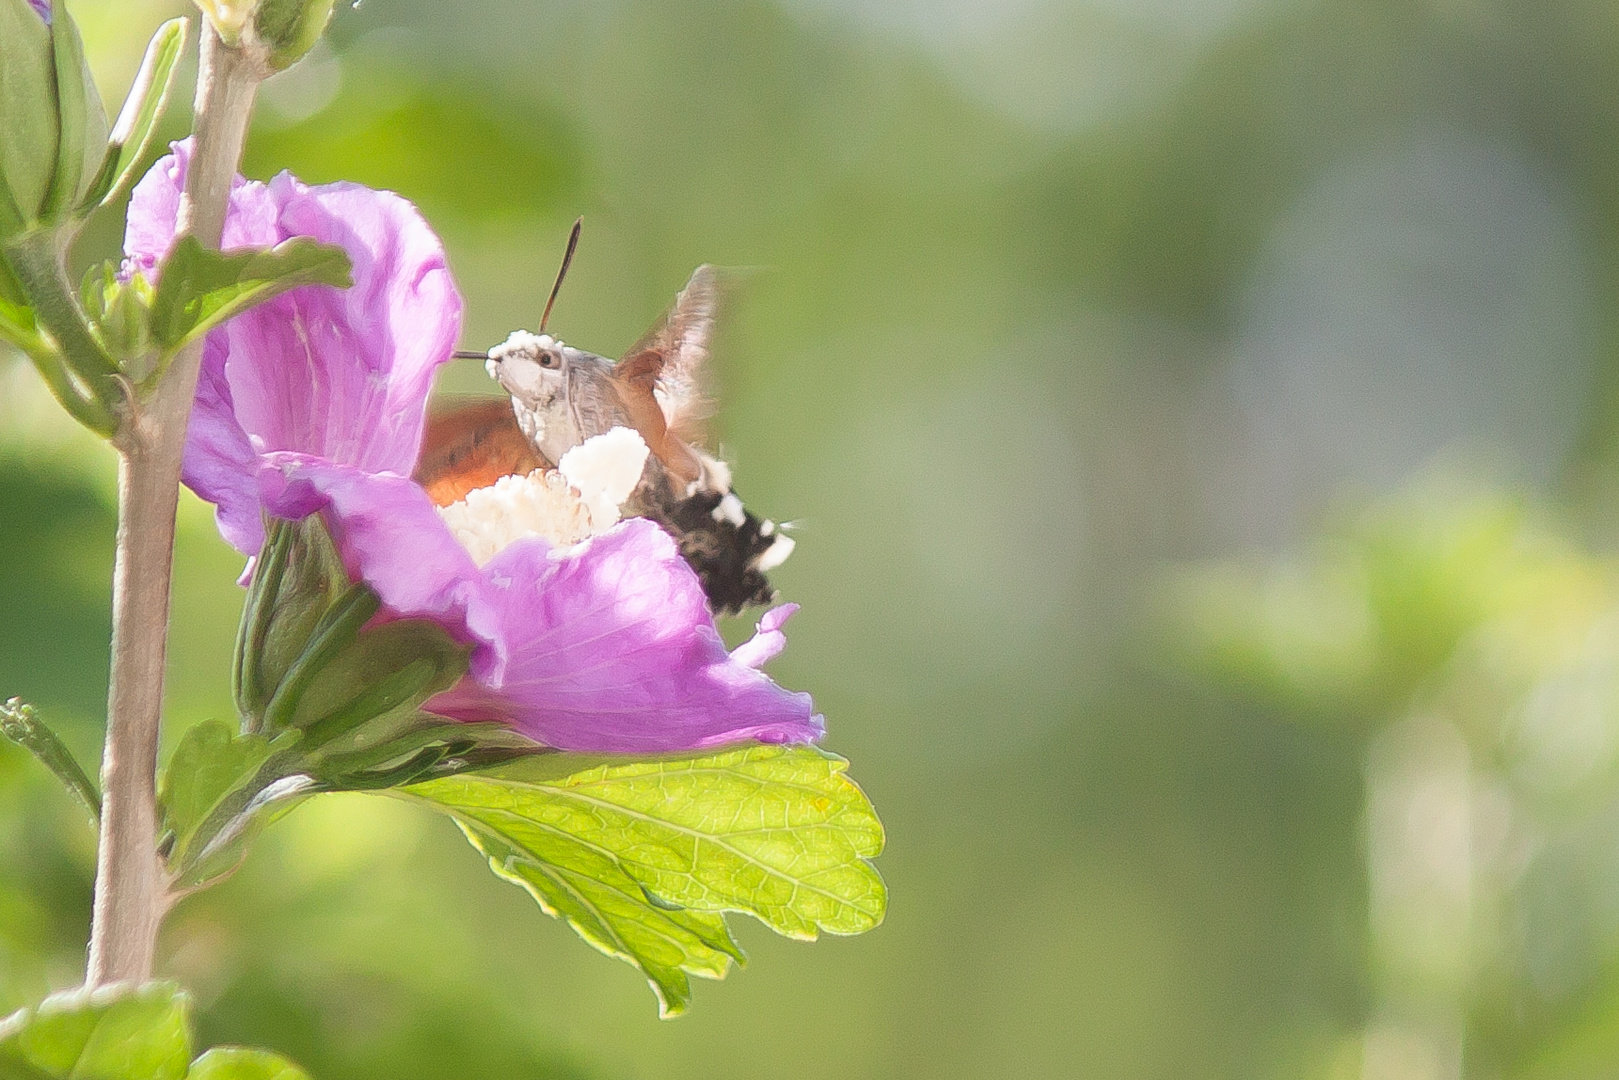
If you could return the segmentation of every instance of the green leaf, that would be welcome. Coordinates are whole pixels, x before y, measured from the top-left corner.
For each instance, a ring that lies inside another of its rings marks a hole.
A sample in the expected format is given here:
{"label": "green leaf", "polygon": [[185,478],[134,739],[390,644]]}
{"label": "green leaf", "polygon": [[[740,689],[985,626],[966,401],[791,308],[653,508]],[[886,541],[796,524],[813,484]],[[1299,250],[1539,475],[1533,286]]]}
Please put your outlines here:
{"label": "green leaf", "polygon": [[105,153],[108,132],[105,111],[85,58],[82,41],[75,23],[62,0],[52,0],[52,42],[59,115],[58,153],[56,169],[46,202],[45,215],[56,220],[78,204],[82,183],[94,178]]}
{"label": "green leaf", "polygon": [[198,828],[230,793],[249,784],[272,754],[271,740],[263,735],[237,735],[223,722],[209,719],[188,729],[170,760],[160,796],[166,827],[176,835],[175,852],[182,850]]}
{"label": "green leaf", "polygon": [[238,860],[248,837],[248,819],[267,783],[281,777],[262,777],[271,758],[295,744],[299,736],[292,732],[274,740],[259,734],[237,735],[223,722],[211,719],[189,729],[169,761],[160,796],[166,829],[174,837],[168,846],[168,861],[183,884],[193,884],[231,867]]}
{"label": "green leaf", "polygon": [[351,261],[341,248],[297,236],[271,248],[222,252],[207,250],[191,236],[181,237],[163,266],[152,309],[152,335],[159,345],[169,353],[256,304],[299,286],[318,284],[347,288],[351,283]]}
{"label": "green leaf", "polygon": [[661,1016],[668,1018],[684,1012],[692,996],[688,975],[723,979],[733,961],[744,962],[744,955],[729,933],[723,914],[663,908],[651,902],[639,885],[606,855],[597,855],[581,844],[577,861],[597,863],[589,873],[531,859],[496,833],[459,818],[457,822],[473,845],[487,857],[495,874],[528,890],[547,914],[564,919],[584,940],[602,952],[627,961],[644,972],[658,999]]}
{"label": "green leaf", "polygon": [[58,125],[51,34],[27,0],[0,0],[0,148],[0,174],[3,178],[17,219],[0,232],[0,239],[37,219],[49,190],[58,155]]}
{"label": "green leaf", "polygon": [[285,1058],[267,1051],[234,1047],[219,1047],[208,1051],[193,1063],[187,1080],[309,1080],[308,1074]]}
{"label": "green leaf", "polygon": [[[37,350],[47,350],[48,346],[39,333],[32,309],[27,303],[17,303],[0,296],[0,340],[4,340],[23,351],[31,353]],[[0,274],[9,275],[9,270],[0,257]]]}
{"label": "green leaf", "polygon": [[150,40],[141,66],[112,131],[100,173],[85,195],[81,211],[116,199],[129,185],[154,136],[156,125],[166,108],[177,71],[177,63],[185,48],[189,21],[183,18],[175,18],[161,25]]}
{"label": "green leaf", "polygon": [[57,995],[47,999],[37,1010],[19,1012],[0,1024],[0,1080],[184,1080],[190,1063],[189,999],[173,984],[160,983],[134,987],[124,984]]}
{"label": "green leaf", "polygon": [[[717,954],[740,955],[717,934],[712,917],[728,911],[746,912],[785,936],[809,940],[821,933],[858,934],[881,923],[887,891],[869,860],[882,850],[882,827],[864,794],[845,774],[847,762],[812,747],[750,745],[713,753],[634,761],[559,754],[530,757],[493,769],[415,784],[402,791],[454,817],[500,874],[527,887],[548,911],[562,915],[593,945],[636,962],[651,978],[669,1012],[677,1012],[688,992],[671,971],[713,976],[723,972]],[[700,948],[681,935],[696,935]]]}
{"label": "green leaf", "polygon": [[28,750],[55,775],[87,811],[93,822],[99,820],[101,808],[99,791],[66,747],[49,727],[37,719],[33,707],[15,697],[0,706],[0,734]]}

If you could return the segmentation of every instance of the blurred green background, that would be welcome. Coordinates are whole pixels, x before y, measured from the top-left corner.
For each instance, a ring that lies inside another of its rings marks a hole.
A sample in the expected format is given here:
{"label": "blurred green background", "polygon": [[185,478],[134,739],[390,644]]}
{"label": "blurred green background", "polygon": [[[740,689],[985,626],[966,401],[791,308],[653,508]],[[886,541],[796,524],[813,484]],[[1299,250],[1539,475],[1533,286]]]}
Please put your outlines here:
{"label": "blurred green background", "polygon": [[[264,88],[245,171],[390,186],[418,202],[444,237],[469,310],[462,346],[483,348],[536,319],[572,218],[585,215],[584,240],[552,325],[570,343],[612,355],[638,337],[700,261],[755,267],[718,350],[719,435],[751,507],[801,524],[798,550],[776,581],[803,609],[775,677],[812,693],[888,826],[889,922],[864,938],[795,945],[742,925],[750,966],[699,991],[690,1016],[663,1024],[645,984],[493,878],[447,823],[381,797],[317,799],[271,832],[236,879],[179,907],[160,964],[196,991],[203,1040],[269,1044],[328,1080],[399,1078],[1317,1078],[1381,1080],[1619,1076],[1619,258],[1619,8],[1601,0],[554,0],[367,0],[340,9],[326,45]],[[0,694],[31,698],[93,762],[104,712],[112,515],[111,458],[56,413],[28,367],[0,357]],[[0,1010],[81,978],[94,840],[73,807],[22,754],[0,747]],[[241,564],[189,497],[182,511],[168,735],[229,710],[228,670]],[[74,0],[106,97],[120,101],[148,33],[178,0]],[[120,222],[105,220],[84,239],[84,260],[114,251]],[[445,372],[450,390],[489,389],[471,363]]]}

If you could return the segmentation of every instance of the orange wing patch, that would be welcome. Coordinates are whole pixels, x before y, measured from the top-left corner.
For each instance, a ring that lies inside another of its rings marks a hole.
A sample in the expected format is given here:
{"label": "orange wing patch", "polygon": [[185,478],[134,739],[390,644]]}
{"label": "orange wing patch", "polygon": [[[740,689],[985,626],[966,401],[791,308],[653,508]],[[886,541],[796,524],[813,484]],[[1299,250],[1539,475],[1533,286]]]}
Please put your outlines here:
{"label": "orange wing patch", "polygon": [[468,401],[434,409],[429,416],[414,479],[422,486],[436,505],[447,506],[464,498],[468,492],[487,486],[507,475],[524,475],[538,468],[551,467],[533,446],[516,421],[509,398],[489,398]]}
{"label": "orange wing patch", "polygon": [[644,439],[652,453],[660,460],[671,475],[683,485],[697,479],[700,474],[700,465],[690,450],[671,430],[656,398],[654,389],[666,363],[666,357],[656,350],[648,349],[628,356],[616,364],[613,370],[613,385],[632,425]]}

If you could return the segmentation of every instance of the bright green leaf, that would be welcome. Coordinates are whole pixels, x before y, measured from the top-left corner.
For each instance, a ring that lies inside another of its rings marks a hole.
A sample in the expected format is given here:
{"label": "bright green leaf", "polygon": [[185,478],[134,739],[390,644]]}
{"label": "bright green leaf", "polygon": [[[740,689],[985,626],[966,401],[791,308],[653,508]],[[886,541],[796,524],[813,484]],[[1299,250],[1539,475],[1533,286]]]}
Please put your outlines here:
{"label": "bright green leaf", "polygon": [[170,352],[256,304],[299,286],[318,284],[347,288],[351,283],[351,262],[343,249],[298,236],[272,248],[219,252],[206,249],[191,236],[182,237],[164,264],[152,308],[152,335],[162,348]]}
{"label": "bright green leaf", "polygon": [[494,873],[528,890],[547,914],[565,919],[582,938],[604,953],[627,961],[645,973],[659,1000],[661,1016],[668,1017],[682,1013],[692,997],[688,975],[719,979],[728,972],[731,962],[744,960],[720,913],[672,910],[652,904],[639,885],[619,868],[609,856],[598,855],[581,843],[578,861],[597,863],[588,874],[528,858],[497,834],[463,819],[458,821],[471,843],[488,858]]}
{"label": "bright green leaf", "polygon": [[193,1063],[187,1080],[309,1080],[308,1074],[285,1058],[266,1051],[234,1047],[220,1047],[208,1051]]}
{"label": "bright green leaf", "polygon": [[184,1080],[190,1063],[189,999],[173,984],[149,984],[138,988],[122,985],[56,995],[48,999],[36,1010],[19,1012],[0,1024],[0,1080]]}
{"label": "bright green leaf", "polygon": [[167,105],[177,71],[177,63],[185,48],[189,21],[176,17],[160,26],[150,41],[141,66],[111,134],[100,176],[86,193],[84,209],[94,204],[104,204],[118,197],[130,183],[155,133],[156,125]]}
{"label": "bright green leaf", "polygon": [[[26,352],[46,349],[46,343],[39,333],[32,309],[25,303],[18,305],[0,296],[0,338]],[[0,271],[8,273],[0,259]]]}
{"label": "bright green leaf", "polygon": [[599,948],[631,959],[646,971],[671,1011],[678,1011],[686,991],[670,971],[713,976],[724,972],[718,953],[738,954],[714,933],[714,922],[689,916],[737,911],[752,914],[782,935],[811,940],[821,931],[853,935],[879,924],[886,906],[886,889],[869,860],[882,850],[883,830],[865,795],[844,773],[847,762],[811,747],[753,745],[702,755],[631,761],[550,754],[411,786],[403,791],[454,817],[502,875],[522,884]]}

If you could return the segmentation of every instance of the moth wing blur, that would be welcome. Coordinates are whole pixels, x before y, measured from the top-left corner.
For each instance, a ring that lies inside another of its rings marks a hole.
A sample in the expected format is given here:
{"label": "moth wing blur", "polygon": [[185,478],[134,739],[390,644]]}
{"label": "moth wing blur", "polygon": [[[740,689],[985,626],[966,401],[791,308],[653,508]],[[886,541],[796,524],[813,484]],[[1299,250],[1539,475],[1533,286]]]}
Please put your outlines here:
{"label": "moth wing blur", "polygon": [[633,513],[659,522],[677,541],[683,556],[699,577],[715,613],[734,614],[748,606],[773,602],[776,595],[765,574],[790,552],[792,543],[775,524],[750,514],[731,488],[730,472],[724,463],[697,448],[704,444],[703,422],[713,409],[703,387],[722,290],[721,275],[712,265],[699,266],[667,314],[615,365],[614,382],[629,418],[650,447],[663,475],[642,483],[632,499]]}
{"label": "moth wing blur", "polygon": [[461,500],[469,491],[488,486],[507,475],[521,475],[550,466],[519,426],[508,398],[466,399],[433,409],[429,414],[414,479],[425,489],[436,505],[445,506]]}
{"label": "moth wing blur", "polygon": [[653,391],[669,432],[683,442],[699,445],[704,443],[704,424],[714,409],[705,389],[707,369],[715,326],[724,291],[721,271],[709,264],[702,264],[693,273],[668,312],[625,354],[627,360],[653,353],[661,359],[655,373]]}

